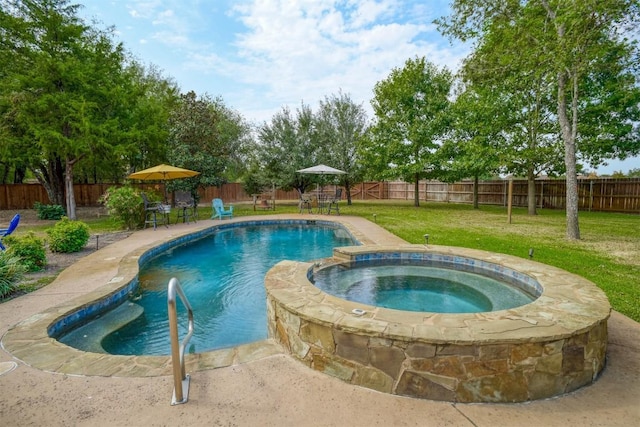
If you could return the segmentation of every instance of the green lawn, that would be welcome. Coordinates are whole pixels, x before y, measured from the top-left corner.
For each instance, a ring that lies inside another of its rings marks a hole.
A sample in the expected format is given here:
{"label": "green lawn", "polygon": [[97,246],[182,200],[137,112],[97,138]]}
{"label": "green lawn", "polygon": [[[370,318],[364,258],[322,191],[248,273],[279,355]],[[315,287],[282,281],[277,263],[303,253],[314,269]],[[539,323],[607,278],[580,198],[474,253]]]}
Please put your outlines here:
{"label": "green lawn", "polygon": [[[565,211],[542,210],[535,216],[528,216],[524,208],[515,208],[509,225],[506,207],[484,206],[475,211],[471,206],[441,203],[424,203],[418,208],[412,206],[412,202],[397,201],[369,202],[355,201],[350,207],[343,201],[340,206],[342,215],[357,215],[375,222],[410,243],[425,243],[424,234],[429,234],[429,243],[437,245],[463,246],[528,258],[530,249],[533,249],[533,260],[556,266],[589,279],[603,289],[615,310],[635,320],[640,322],[640,215],[580,212],[581,241],[568,241],[565,237]],[[85,221],[94,232],[106,232],[114,229],[114,224],[107,218],[102,217]],[[235,204],[234,209],[235,216],[270,214],[274,211],[253,211],[252,204]],[[279,204],[275,213],[297,212],[297,206],[293,202]],[[211,208],[205,207],[198,210],[200,218],[210,218]]]}

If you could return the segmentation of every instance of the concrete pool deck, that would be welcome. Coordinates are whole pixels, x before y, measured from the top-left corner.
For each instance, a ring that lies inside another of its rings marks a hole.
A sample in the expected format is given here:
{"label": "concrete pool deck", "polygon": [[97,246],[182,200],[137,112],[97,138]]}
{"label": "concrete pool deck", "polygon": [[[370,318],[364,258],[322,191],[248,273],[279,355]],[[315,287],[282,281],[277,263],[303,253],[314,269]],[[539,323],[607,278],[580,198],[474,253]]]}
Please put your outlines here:
{"label": "concrete pool deck", "polygon": [[[135,375],[136,366],[123,366],[118,374],[103,371],[85,375],[73,373],[54,373],[52,355],[36,346],[30,350],[29,358],[47,361],[52,369],[38,369],[27,364],[4,349],[0,353],[0,415],[3,425],[230,425],[313,425],[327,426],[394,425],[530,426],[540,425],[623,426],[639,424],[640,417],[640,325],[614,311],[609,320],[608,362],[600,378],[592,385],[557,398],[520,404],[459,404],[413,399],[385,394],[347,384],[306,367],[280,351],[275,343],[268,343],[267,350],[248,347],[227,354],[224,361],[210,359],[207,363],[223,367],[216,369],[187,369],[191,374],[191,388],[187,405],[170,406],[173,378],[169,375],[145,377]],[[4,337],[7,331],[28,319],[38,320],[39,314],[89,294],[117,276],[121,259],[127,255],[186,233],[215,225],[221,221],[202,220],[195,224],[182,224],[136,232],[127,239],[112,244],[84,258],[66,270],[50,285],[34,293],[0,304],[0,333]],[[365,237],[378,243],[394,244],[403,241],[362,218],[338,217],[354,226]],[[321,219],[337,219],[333,217],[309,215],[290,215],[286,218]],[[89,361],[77,361],[89,370],[94,365],[89,354]],[[116,364],[121,360],[131,361],[125,357],[108,356]],[[269,218],[285,218],[275,214]]]}

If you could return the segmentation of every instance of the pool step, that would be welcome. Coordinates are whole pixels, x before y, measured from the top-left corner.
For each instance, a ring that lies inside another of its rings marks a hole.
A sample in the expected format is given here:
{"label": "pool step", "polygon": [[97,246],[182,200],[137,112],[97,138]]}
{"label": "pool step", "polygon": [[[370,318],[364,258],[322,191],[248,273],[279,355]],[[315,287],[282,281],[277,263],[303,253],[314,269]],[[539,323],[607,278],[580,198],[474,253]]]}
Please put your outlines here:
{"label": "pool step", "polygon": [[68,345],[84,351],[99,353],[107,353],[101,345],[102,340],[112,332],[119,329],[140,317],[144,312],[144,308],[137,304],[127,301],[116,308],[66,334],[62,342]]}

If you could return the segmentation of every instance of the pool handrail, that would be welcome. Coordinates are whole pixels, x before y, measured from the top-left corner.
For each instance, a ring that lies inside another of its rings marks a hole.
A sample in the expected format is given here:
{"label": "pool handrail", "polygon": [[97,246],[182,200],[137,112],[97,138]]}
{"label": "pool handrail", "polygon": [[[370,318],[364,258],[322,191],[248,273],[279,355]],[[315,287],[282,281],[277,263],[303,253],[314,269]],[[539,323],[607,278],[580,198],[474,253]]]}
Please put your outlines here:
{"label": "pool handrail", "polygon": [[[190,304],[183,291],[178,279],[174,277],[169,280],[167,294],[168,314],[171,342],[171,347],[172,365],[174,377],[174,390],[171,404],[174,405],[186,403],[188,399],[190,378],[190,374],[185,374],[185,368],[184,359],[185,349],[194,331],[193,312]],[[179,343],[177,320],[177,315],[176,294],[179,296],[188,313],[188,332],[181,343]]]}

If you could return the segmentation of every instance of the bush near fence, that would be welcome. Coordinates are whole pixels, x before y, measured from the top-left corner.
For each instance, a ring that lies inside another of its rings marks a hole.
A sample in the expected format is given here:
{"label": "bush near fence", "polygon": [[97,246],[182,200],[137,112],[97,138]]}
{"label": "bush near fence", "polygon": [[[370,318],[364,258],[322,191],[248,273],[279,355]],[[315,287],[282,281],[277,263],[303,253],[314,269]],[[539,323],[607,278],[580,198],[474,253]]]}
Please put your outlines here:
{"label": "bush near fence", "polygon": [[[579,209],[591,211],[618,212],[640,214],[640,178],[598,178],[596,179],[582,179],[578,180],[579,202]],[[473,204],[473,181],[464,181],[453,183],[445,183],[437,181],[420,181],[419,186],[419,193],[421,201]],[[35,203],[50,204],[48,196],[43,186],[39,184],[0,184],[0,210],[32,209]],[[414,200],[414,184],[399,181],[385,182],[365,182],[354,185],[351,190],[352,200]],[[540,208],[565,209],[566,185],[565,180],[542,179],[536,181],[536,206]],[[210,187],[199,190],[201,204],[209,204],[213,198],[220,198],[227,202],[252,202],[253,195],[245,193],[240,183],[230,183],[217,187]],[[508,180],[479,181],[478,190],[479,204],[507,206]],[[117,184],[74,184],[76,203],[78,207],[87,207],[100,206],[99,199],[108,188]],[[528,206],[527,181],[513,179],[513,206]],[[298,200],[298,195],[295,190],[287,191],[277,189],[275,200]],[[142,190],[164,192],[163,183],[134,185]],[[335,186],[324,186],[325,191],[334,192]]]}

